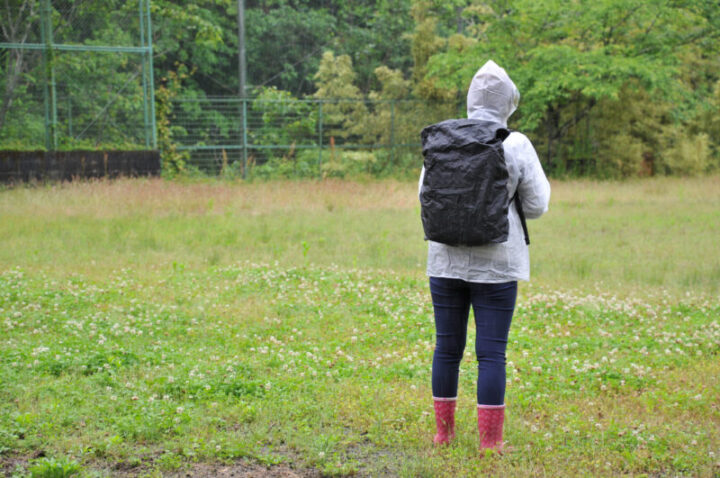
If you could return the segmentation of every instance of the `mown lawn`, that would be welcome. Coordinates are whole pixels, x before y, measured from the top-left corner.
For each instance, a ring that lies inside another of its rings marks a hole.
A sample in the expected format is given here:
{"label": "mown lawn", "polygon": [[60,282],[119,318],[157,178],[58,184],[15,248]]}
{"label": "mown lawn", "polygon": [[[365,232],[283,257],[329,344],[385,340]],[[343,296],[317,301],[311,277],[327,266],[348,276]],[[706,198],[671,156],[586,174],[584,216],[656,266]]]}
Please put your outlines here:
{"label": "mown lawn", "polygon": [[0,469],[7,474],[46,476],[62,462],[85,476],[159,476],[197,470],[198,463],[289,465],[300,475],[423,476],[616,476],[716,476],[720,471],[720,203],[720,177],[694,179],[656,179],[625,183],[555,182],[548,216],[530,223],[533,281],[522,285],[509,346],[506,438],[514,450],[502,457],[478,455],[474,413],[474,360],[469,346],[462,366],[457,443],[440,450],[431,445],[434,424],[429,379],[433,340],[432,314],[424,271],[424,251],[414,184],[393,182],[184,183],[149,180],[79,183],[61,186],[5,189],[0,192]]}

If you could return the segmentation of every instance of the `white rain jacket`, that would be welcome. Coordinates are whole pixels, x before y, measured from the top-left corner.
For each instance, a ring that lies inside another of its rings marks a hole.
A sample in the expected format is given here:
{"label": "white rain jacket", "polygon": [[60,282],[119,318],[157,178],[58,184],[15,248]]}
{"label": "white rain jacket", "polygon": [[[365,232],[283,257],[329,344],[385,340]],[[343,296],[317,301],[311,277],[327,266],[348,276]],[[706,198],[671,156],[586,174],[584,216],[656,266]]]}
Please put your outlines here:
{"label": "white rain jacket", "polygon": [[[499,283],[520,280],[529,280],[530,270],[528,247],[525,243],[521,222],[515,206],[512,201],[509,210],[509,237],[505,243],[471,247],[459,246],[450,246],[428,240],[427,275],[433,277],[456,278],[470,282],[489,283]],[[537,153],[527,137],[519,132],[512,132],[503,143],[506,162],[509,174],[508,189],[509,197],[513,197],[517,188],[521,199],[524,213],[527,219],[537,218],[547,211],[550,197],[550,186],[541,166]],[[517,107],[520,93],[505,71],[492,61],[488,61],[474,76],[469,89],[467,99],[467,118],[497,122],[507,126],[507,120]],[[419,187],[422,187],[424,167],[420,177]]]}

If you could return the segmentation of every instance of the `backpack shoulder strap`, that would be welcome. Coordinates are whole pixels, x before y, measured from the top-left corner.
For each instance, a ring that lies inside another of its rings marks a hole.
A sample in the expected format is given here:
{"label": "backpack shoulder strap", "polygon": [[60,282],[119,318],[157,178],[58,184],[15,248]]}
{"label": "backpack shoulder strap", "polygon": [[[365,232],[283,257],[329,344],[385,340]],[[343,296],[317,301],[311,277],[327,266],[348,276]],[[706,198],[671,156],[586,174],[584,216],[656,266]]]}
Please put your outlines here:
{"label": "backpack shoulder strap", "polygon": [[500,140],[503,141],[510,135],[511,131],[511,130],[501,126],[496,129],[495,134],[495,138]]}
{"label": "backpack shoulder strap", "polygon": [[[523,210],[522,206],[522,202],[517,189],[512,200],[515,202],[516,208],[518,212],[523,230],[525,243],[528,245],[530,244],[529,235],[526,219]],[[498,137],[502,134],[502,140],[504,141],[514,130],[504,128],[502,133],[500,129],[496,132]]]}
{"label": "backpack shoulder strap", "polygon": [[524,237],[526,245],[530,245],[529,235],[525,216],[523,211],[522,204],[518,191],[517,190],[513,198],[520,218],[522,227],[523,229]]}

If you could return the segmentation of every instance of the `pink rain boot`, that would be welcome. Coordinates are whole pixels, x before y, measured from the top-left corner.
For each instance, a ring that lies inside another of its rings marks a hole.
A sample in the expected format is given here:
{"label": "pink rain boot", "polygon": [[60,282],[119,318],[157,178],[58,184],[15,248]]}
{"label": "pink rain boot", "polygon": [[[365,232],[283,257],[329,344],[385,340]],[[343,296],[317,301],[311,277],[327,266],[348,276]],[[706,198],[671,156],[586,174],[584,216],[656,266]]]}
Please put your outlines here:
{"label": "pink rain boot", "polygon": [[480,438],[480,450],[489,449],[493,449],[502,454],[503,448],[503,429],[505,405],[482,405],[478,404],[478,427]]}
{"label": "pink rain boot", "polygon": [[447,444],[455,437],[454,426],[455,428],[455,422],[454,418],[456,405],[456,398],[434,398],[434,405],[437,433],[434,438],[434,442],[436,445]]}

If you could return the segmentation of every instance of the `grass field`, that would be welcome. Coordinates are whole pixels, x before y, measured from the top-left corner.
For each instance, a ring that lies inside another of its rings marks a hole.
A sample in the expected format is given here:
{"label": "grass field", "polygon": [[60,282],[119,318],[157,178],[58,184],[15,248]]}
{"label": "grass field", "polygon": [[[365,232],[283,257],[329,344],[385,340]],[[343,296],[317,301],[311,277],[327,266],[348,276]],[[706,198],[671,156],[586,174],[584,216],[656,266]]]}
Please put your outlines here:
{"label": "grass field", "polygon": [[720,177],[692,179],[652,179],[627,183],[555,182],[549,214],[530,224],[533,282],[523,284],[509,342],[506,439],[515,450],[502,457],[478,455],[474,413],[474,360],[469,346],[461,370],[457,442],[440,450],[431,445],[434,424],[429,380],[434,331],[424,268],[425,255],[415,184],[396,182],[277,182],[254,184],[128,180],[0,189],[0,471],[10,476],[49,476],[61,469],[84,476],[210,476],[232,467],[240,476],[265,465],[277,476],[478,476],[719,476],[720,468]]}

